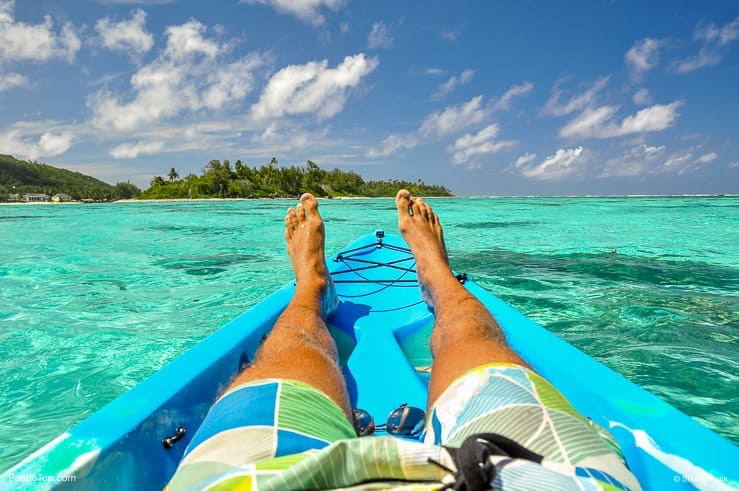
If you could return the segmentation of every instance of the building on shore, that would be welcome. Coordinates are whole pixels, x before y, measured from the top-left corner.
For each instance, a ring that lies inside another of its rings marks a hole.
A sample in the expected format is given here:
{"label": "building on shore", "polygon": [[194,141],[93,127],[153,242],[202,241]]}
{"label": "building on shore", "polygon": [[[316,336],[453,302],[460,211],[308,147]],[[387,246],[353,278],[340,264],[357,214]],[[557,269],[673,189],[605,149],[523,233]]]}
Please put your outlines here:
{"label": "building on shore", "polygon": [[72,197],[69,195],[65,193],[58,193],[51,197],[51,201],[56,203],[72,201]]}
{"label": "building on shore", "polygon": [[30,193],[26,193],[23,197],[25,202],[44,202],[49,201],[50,197],[46,194]]}

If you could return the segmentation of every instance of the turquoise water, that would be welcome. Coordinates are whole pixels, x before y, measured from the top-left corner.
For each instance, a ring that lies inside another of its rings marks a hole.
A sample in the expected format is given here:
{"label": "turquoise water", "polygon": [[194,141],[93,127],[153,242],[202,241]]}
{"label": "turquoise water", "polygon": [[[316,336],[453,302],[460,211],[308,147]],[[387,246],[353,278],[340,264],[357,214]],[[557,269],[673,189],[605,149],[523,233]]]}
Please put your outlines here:
{"label": "turquoise water", "polygon": [[[0,206],[0,236],[0,470],[5,469],[131,387],[292,278],[284,250],[282,218],[291,201],[264,201]],[[444,223],[452,266],[584,351],[737,443],[739,436],[739,197],[717,198],[566,198],[434,199],[432,203]],[[359,235],[378,228],[396,231],[394,203],[390,199],[321,201],[327,225],[327,250],[334,253]]]}

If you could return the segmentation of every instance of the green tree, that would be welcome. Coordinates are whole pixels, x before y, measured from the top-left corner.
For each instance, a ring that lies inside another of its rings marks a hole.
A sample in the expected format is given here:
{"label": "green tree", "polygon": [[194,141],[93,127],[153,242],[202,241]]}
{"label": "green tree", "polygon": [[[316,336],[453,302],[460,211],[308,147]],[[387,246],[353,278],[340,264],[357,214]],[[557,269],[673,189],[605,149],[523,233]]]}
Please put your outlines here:
{"label": "green tree", "polygon": [[129,199],[138,196],[142,191],[136,186],[127,182],[118,182],[114,187],[113,194],[116,199]]}
{"label": "green tree", "polygon": [[310,160],[308,160],[306,164],[307,168],[303,180],[303,188],[307,191],[319,195],[323,195],[322,183],[325,172],[317,164]]}
{"label": "green tree", "polygon": [[225,167],[219,160],[211,160],[205,167],[205,173],[202,177],[201,180],[208,189],[208,193],[222,198],[224,190],[227,190],[231,177],[230,165]]}
{"label": "green tree", "polygon": [[179,178],[179,175],[174,167],[171,167],[170,171],[169,171],[168,175],[170,182],[173,182]]}

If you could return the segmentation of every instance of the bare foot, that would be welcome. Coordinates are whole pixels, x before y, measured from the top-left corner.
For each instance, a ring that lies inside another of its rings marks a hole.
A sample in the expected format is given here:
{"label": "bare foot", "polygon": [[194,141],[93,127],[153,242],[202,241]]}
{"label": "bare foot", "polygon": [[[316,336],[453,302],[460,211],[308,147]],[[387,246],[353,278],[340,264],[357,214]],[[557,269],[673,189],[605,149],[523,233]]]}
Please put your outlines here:
{"label": "bare foot", "polygon": [[396,194],[396,204],[398,211],[398,223],[401,234],[409,246],[416,260],[416,269],[423,296],[429,306],[433,306],[433,291],[438,279],[448,280],[453,275],[448,263],[448,258],[443,236],[443,230],[438,216],[433,212],[432,208],[419,198],[412,198],[409,191],[402,189]]}
{"label": "bare foot", "polygon": [[336,308],[338,302],[333,283],[326,267],[324,250],[325,242],[325,230],[323,222],[318,210],[318,203],[315,197],[309,193],[304,193],[300,198],[299,204],[294,208],[289,208],[285,220],[285,236],[288,252],[296,279],[296,288],[301,290],[316,298],[320,303],[324,317],[331,315]]}

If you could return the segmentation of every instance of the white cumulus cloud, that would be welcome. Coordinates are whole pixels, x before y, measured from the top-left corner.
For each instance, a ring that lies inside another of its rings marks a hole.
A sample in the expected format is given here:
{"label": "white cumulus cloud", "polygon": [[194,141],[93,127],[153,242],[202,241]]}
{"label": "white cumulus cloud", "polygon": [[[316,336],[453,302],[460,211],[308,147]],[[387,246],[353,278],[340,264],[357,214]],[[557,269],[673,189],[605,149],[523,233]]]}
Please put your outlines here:
{"label": "white cumulus cloud", "polygon": [[592,105],[598,93],[605,88],[610,78],[611,77],[607,76],[599,79],[594,82],[591,87],[581,94],[573,95],[566,101],[562,101],[565,92],[557,86],[553,89],[550,97],[542,110],[542,114],[553,116],[563,116]]}
{"label": "white cumulus cloud", "polygon": [[666,149],[665,145],[655,146],[650,146],[645,144],[641,144],[631,150],[631,156],[639,158],[643,157],[646,158],[650,158],[661,155]]}
{"label": "white cumulus cloud", "polygon": [[638,105],[648,105],[651,101],[651,97],[647,88],[641,88],[635,92],[632,98],[633,102]]}
{"label": "white cumulus cloud", "polygon": [[359,85],[362,79],[374,70],[378,65],[378,59],[373,57],[368,58],[361,53],[354,56],[346,56],[342,62],[334,68],[329,68],[327,60],[310,62],[302,65],[290,65],[280,70],[272,76],[257,102],[251,109],[251,117],[256,121],[261,121],[279,118],[285,115],[314,114],[320,120],[333,116],[342,110],[346,101],[348,90]]}
{"label": "white cumulus cloud", "polygon": [[116,159],[132,159],[145,154],[154,154],[160,152],[164,147],[164,143],[159,141],[147,142],[140,141],[134,144],[124,143],[115,147],[109,152],[112,157]]}
{"label": "white cumulus cloud", "polygon": [[675,71],[680,74],[688,73],[704,67],[717,65],[722,60],[721,56],[710,48],[702,47],[697,55],[688,58],[678,62],[675,68]]}
{"label": "white cumulus cloud", "polygon": [[474,97],[468,102],[456,105],[448,106],[442,111],[435,112],[427,116],[422,123],[419,129],[419,133],[426,137],[434,135],[439,136],[446,136],[480,123],[490,112],[488,109],[482,107],[483,96],[479,95]]}
{"label": "white cumulus cloud", "polygon": [[4,133],[0,134],[0,148],[2,148],[4,153],[8,153],[20,158],[33,160],[44,157],[51,157],[62,154],[69,149],[75,136],[69,132],[45,132],[40,135],[26,135],[17,129],[13,129]]}
{"label": "white cumulus cloud", "polygon": [[714,161],[718,156],[715,152],[707,153],[694,158],[696,148],[674,150],[670,152],[665,145],[653,146],[645,144],[640,144],[626,151],[622,155],[608,159],[604,163],[599,173],[596,177],[600,178],[621,177],[629,177],[664,174],[669,173],[683,175],[697,171],[707,164]]}
{"label": "white cumulus cloud", "polygon": [[204,36],[206,27],[196,21],[192,20],[182,25],[167,27],[167,45],[157,59],[139,69],[130,79],[132,96],[127,99],[104,89],[97,92],[88,98],[88,106],[93,110],[93,125],[108,131],[130,132],[188,111],[197,111],[203,109],[218,110],[231,105],[237,105],[252,89],[255,70],[263,65],[263,58],[255,53],[232,62],[226,62],[220,55],[227,51],[224,46]]}
{"label": "white cumulus cloud", "polygon": [[701,39],[710,42],[714,42],[720,45],[725,45],[738,39],[739,39],[739,15],[734,20],[720,27],[715,24],[710,24],[706,26],[700,26],[696,29],[695,36],[696,39]]}
{"label": "white cumulus cloud", "polygon": [[522,175],[535,179],[548,180],[553,180],[563,178],[575,173],[578,169],[577,163],[583,153],[583,147],[579,146],[571,149],[558,149],[554,155],[548,156],[542,163],[535,165],[525,165],[525,163],[518,166]]}
{"label": "white cumulus cloud", "polygon": [[431,97],[432,100],[438,100],[443,98],[448,94],[456,89],[458,86],[466,84],[470,82],[474,76],[476,70],[468,69],[462,72],[459,76],[452,76],[445,82],[439,85],[436,92]]}
{"label": "white cumulus cloud", "polygon": [[497,111],[508,110],[513,99],[527,94],[534,88],[533,84],[525,80],[522,84],[513,86],[500,97],[494,100],[493,109]]}
{"label": "white cumulus cloud", "polygon": [[718,154],[714,152],[712,152],[702,155],[695,160],[695,163],[704,164],[709,163],[715,160],[718,156]]}
{"label": "white cumulus cloud", "polygon": [[606,160],[603,165],[598,176],[599,178],[639,176],[658,172],[666,151],[665,145],[656,146],[652,146],[645,144],[640,144],[625,151],[623,155]]}
{"label": "white cumulus cloud", "polygon": [[59,32],[54,31],[54,24],[50,16],[45,16],[42,24],[29,24],[15,21],[13,13],[15,4],[13,0],[5,0],[0,3],[0,61],[6,60],[11,61],[17,60],[30,61],[44,61],[55,58],[64,58],[71,62],[80,48],[81,42],[72,23],[65,23]]}
{"label": "white cumulus cloud", "polygon": [[145,26],[146,14],[142,9],[137,9],[132,15],[130,20],[117,22],[113,22],[107,17],[98,20],[95,25],[95,29],[99,34],[102,45],[106,48],[110,50],[141,54],[147,53],[154,46],[154,41],[153,36],[146,31]]}
{"label": "white cumulus cloud", "polygon": [[272,153],[283,152],[299,149],[311,148],[314,152],[317,144],[322,141],[329,133],[330,127],[325,127],[315,131],[311,131],[299,125],[294,125],[287,122],[272,122],[260,133],[253,136],[252,141],[263,145],[262,151],[271,149]]}
{"label": "white cumulus cloud", "polygon": [[29,81],[25,76],[15,73],[8,73],[4,74],[0,73],[0,92],[13,88],[18,87],[28,87]]}
{"label": "white cumulus cloud", "polygon": [[682,60],[674,64],[675,71],[681,74],[688,73],[706,67],[716,65],[721,62],[723,58],[722,54],[726,49],[729,44],[739,39],[739,16],[722,26],[714,24],[699,24],[695,31],[694,38],[702,42],[699,52],[695,55]]}
{"label": "white cumulus cloud", "polygon": [[663,41],[651,38],[646,38],[633,45],[625,55],[625,61],[631,70],[634,77],[639,78],[642,74],[656,66],[658,62],[659,50],[663,43]]}
{"label": "white cumulus cloud", "polygon": [[[611,120],[619,108],[615,106],[602,106],[595,108],[588,108],[579,115],[567,123],[567,125],[560,130],[559,135],[566,138],[583,137],[591,138],[595,136],[601,137],[607,133],[602,129],[607,122]],[[613,131],[609,128],[608,132]]]}
{"label": "white cumulus cloud", "polygon": [[264,62],[259,55],[251,55],[220,67],[216,73],[212,73],[206,76],[206,84],[202,92],[202,106],[214,110],[223,108],[232,101],[242,100],[251,90],[254,70]]}
{"label": "white cumulus cloud", "polygon": [[525,153],[525,154],[519,157],[513,165],[514,168],[519,168],[524,166],[534,161],[536,157],[536,153]]}
{"label": "white cumulus cloud", "polygon": [[392,134],[382,140],[379,148],[372,148],[367,152],[367,156],[371,158],[386,157],[402,149],[410,149],[415,147],[420,143],[420,139],[415,134]]}
{"label": "white cumulus cloud", "polygon": [[0,0],[0,23],[8,23],[13,21],[14,0]]}
{"label": "white cumulus cloud", "polygon": [[[483,95],[477,95],[466,102],[447,106],[443,109],[426,115],[416,130],[411,132],[392,134],[383,139],[379,147],[368,149],[366,156],[372,158],[389,156],[399,150],[413,148],[426,140],[438,140],[461,132],[475,126],[482,126],[496,109],[507,108],[511,99],[529,92],[533,86],[528,81],[513,87],[491,104],[483,105]],[[498,152],[516,145],[517,141],[500,141],[494,140],[500,127],[496,124],[489,124],[475,134],[467,134],[457,139],[446,148],[453,156],[453,164],[466,164],[470,167],[476,166],[475,157]]]}
{"label": "white cumulus cloud", "polygon": [[370,49],[387,48],[391,47],[393,43],[393,38],[389,28],[387,25],[381,22],[375,22],[368,36],[368,46]]}
{"label": "white cumulus cloud", "polygon": [[370,149],[365,155],[371,158],[385,157],[399,150],[413,148],[425,140],[442,138],[462,131],[470,127],[478,125],[485,121],[491,113],[491,109],[483,106],[483,95],[473,97],[468,102],[448,106],[441,110],[427,115],[415,131],[401,134],[391,134],[382,141],[380,147]]}
{"label": "white cumulus cloud", "polygon": [[677,111],[682,105],[682,101],[676,101],[666,105],[656,104],[641,110],[632,116],[625,117],[617,128],[615,136],[621,136],[630,134],[656,131],[660,131],[672,126],[679,115]]}
{"label": "white cumulus cloud", "polygon": [[623,136],[631,134],[660,131],[672,126],[679,115],[678,110],[682,105],[682,101],[676,101],[666,105],[658,104],[642,109],[633,115],[626,117],[617,125],[613,120],[618,108],[614,106],[603,106],[586,110],[565,125],[559,132],[560,137],[567,138],[609,138]]}
{"label": "white cumulus cloud", "polygon": [[196,55],[202,55],[208,58],[214,58],[222,49],[215,40],[208,39],[203,36],[206,30],[206,26],[195,20],[191,20],[184,24],[176,26],[169,26],[166,30],[168,39],[165,54],[170,58],[174,60],[183,60]]}
{"label": "white cumulus cloud", "polygon": [[[454,165],[468,164],[471,160],[473,163],[476,158],[484,155],[493,154],[512,147],[516,145],[517,141],[495,141],[500,127],[496,124],[492,124],[487,126],[474,135],[469,133],[458,138],[447,150],[454,155],[452,161]],[[471,166],[476,168],[476,165]]]}
{"label": "white cumulus cloud", "polygon": [[670,156],[663,164],[662,170],[666,172],[677,172],[678,174],[682,174],[687,173],[691,166],[693,154],[689,152],[688,153],[678,154]]}
{"label": "white cumulus cloud", "polygon": [[321,26],[325,24],[326,20],[324,16],[321,12],[322,7],[334,11],[338,11],[340,7],[344,5],[344,0],[241,0],[241,3],[250,4],[257,4],[271,7],[280,13],[292,15],[313,26]]}

